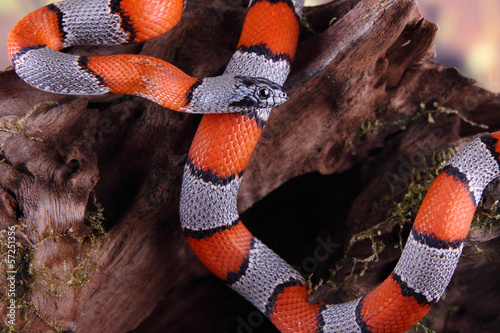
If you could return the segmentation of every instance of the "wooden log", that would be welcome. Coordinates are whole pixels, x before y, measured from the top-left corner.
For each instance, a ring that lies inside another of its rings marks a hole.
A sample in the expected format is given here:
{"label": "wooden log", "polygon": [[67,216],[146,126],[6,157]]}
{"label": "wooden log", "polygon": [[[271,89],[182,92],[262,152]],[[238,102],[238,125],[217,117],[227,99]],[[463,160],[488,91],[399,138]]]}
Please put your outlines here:
{"label": "wooden log", "polygon": [[[305,11],[297,57],[287,84],[292,99],[273,113],[247,169],[239,197],[239,207],[247,227],[317,285],[330,280],[310,300],[347,301],[370,291],[386,277],[396,262],[419,203],[437,167],[454,149],[485,129],[476,124],[487,124],[490,131],[500,128],[500,96],[484,90],[452,68],[432,62],[436,25],[420,16],[415,0],[345,0]],[[0,73],[0,223],[3,259],[6,255],[7,231],[15,225],[17,240],[15,299],[18,307],[15,329],[22,332],[276,332],[275,328],[249,304],[210,274],[198,261],[185,242],[179,225],[178,206],[182,167],[200,117],[174,113],[142,99],[128,96],[78,97],[49,94],[30,88],[10,70]],[[75,47],[70,52],[80,54],[142,53],[161,58],[198,77],[221,74],[237,43],[246,5],[241,1],[190,1],[180,24],[166,34],[145,43],[112,48]],[[499,227],[486,219],[483,209],[481,230],[471,233],[471,238],[484,252],[479,256],[470,242],[464,252],[472,257],[462,259],[444,299],[428,314],[436,331],[489,332],[498,328],[499,292],[496,282],[499,271]],[[8,268],[3,260],[0,292],[2,319],[8,313]],[[494,185],[486,191],[485,202],[487,208],[499,197]]]}

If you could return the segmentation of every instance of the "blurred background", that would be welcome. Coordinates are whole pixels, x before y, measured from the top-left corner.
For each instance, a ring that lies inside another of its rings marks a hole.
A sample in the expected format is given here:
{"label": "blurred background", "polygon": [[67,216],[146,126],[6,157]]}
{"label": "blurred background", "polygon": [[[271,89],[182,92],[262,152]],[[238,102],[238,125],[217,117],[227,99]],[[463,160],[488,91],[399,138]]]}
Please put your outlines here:
{"label": "blurred background", "polygon": [[[439,25],[439,29],[436,41],[437,61],[445,65],[457,67],[464,75],[475,78],[480,85],[491,91],[500,92],[500,0],[419,0],[419,5],[422,15]],[[0,0],[0,71],[9,65],[6,47],[7,35],[11,29],[23,16],[37,8],[55,1],[39,0]],[[310,5],[318,4],[331,1],[329,0],[308,0]]]}
{"label": "blurred background", "polygon": [[500,92],[500,0],[419,0],[420,10],[423,16],[438,24],[439,28],[436,40],[437,61],[448,66],[455,66],[465,75],[476,79],[480,85],[494,92]]}

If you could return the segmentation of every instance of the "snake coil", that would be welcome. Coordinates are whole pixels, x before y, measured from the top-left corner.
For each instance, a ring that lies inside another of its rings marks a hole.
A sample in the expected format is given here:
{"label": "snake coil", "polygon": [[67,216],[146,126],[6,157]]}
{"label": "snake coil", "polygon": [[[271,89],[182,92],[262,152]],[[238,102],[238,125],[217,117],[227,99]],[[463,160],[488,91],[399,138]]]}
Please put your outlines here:
{"label": "snake coil", "polygon": [[430,188],[420,208],[402,255],[395,269],[384,282],[366,296],[343,304],[329,305],[309,304],[306,300],[309,291],[302,276],[245,228],[238,215],[236,200],[243,173],[273,107],[283,103],[287,97],[281,88],[288,75],[298,40],[298,28],[303,6],[303,0],[251,0],[237,49],[221,77],[200,79],[193,78],[167,62],[141,55],[121,55],[101,57],[84,57],[58,52],[63,48],[79,44],[118,44],[143,41],[154,37],[173,27],[180,19],[185,4],[179,0],[162,1],[104,0],[65,0],[42,8],[30,14],[17,24],[9,36],[8,47],[12,64],[20,77],[34,87],[55,93],[76,94],[132,94],[144,97],[173,110],[198,113],[212,113],[204,115],[189,152],[184,172],[180,203],[181,224],[189,244],[204,265],[268,317],[281,332],[405,332],[428,312],[431,304],[440,299],[454,272],[475,210],[485,186],[499,175],[500,132],[481,136],[460,150],[443,169]]}

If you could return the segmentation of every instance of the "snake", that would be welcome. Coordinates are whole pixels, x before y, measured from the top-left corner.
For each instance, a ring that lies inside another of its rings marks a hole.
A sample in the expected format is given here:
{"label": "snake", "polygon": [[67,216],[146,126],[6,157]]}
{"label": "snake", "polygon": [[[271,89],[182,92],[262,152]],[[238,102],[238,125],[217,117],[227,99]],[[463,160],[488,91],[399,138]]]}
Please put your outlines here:
{"label": "snake", "polygon": [[457,266],[472,219],[486,185],[500,174],[500,132],[482,135],[460,149],[441,170],[423,199],[401,256],[394,270],[380,285],[363,297],[341,304],[312,304],[307,301],[310,290],[303,276],[250,232],[241,221],[237,209],[237,193],[250,157],[274,107],[284,104],[288,97],[282,87],[289,73],[298,42],[299,26],[304,4],[302,0],[250,0],[237,48],[222,75],[200,79],[190,76],[166,61],[143,55],[122,55],[87,57],[65,53],[60,50],[75,45],[114,45],[143,41],[156,37],[176,25],[181,18],[185,3],[181,0],[158,1],[148,0],[64,0],[41,8],[24,17],[12,30],[8,38],[8,50],[11,62],[18,76],[33,87],[53,93],[79,95],[124,94],[140,96],[174,111],[203,114],[184,167],[179,206],[181,226],[188,244],[202,263],[214,274],[261,311],[282,332],[405,332],[428,313],[430,306],[440,300]]}

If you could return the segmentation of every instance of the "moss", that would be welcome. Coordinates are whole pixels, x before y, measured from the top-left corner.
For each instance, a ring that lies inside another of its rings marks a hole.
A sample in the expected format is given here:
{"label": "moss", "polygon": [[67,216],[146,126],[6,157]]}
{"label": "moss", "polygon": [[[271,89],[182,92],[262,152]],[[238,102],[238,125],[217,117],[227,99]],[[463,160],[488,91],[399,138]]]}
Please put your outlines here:
{"label": "moss", "polygon": [[419,332],[421,328],[423,333],[437,333],[425,325],[427,324],[421,324],[423,323],[419,322],[413,327],[417,333],[418,332]]}
{"label": "moss", "polygon": [[16,330],[14,329],[9,327],[8,324],[4,322],[5,327],[4,327],[0,329],[0,333],[19,333],[22,331]]}
{"label": "moss", "polygon": [[488,129],[487,125],[474,122],[467,118],[464,114],[457,110],[441,106],[437,102],[433,102],[430,106],[426,105],[426,103],[421,103],[418,110],[411,116],[398,119],[393,121],[385,122],[380,121],[377,119],[373,122],[369,122],[363,123],[359,129],[348,142],[348,145],[351,146],[355,140],[362,136],[380,129],[390,127],[396,127],[404,131],[410,124],[421,118],[427,118],[427,122],[431,124],[435,122],[433,117],[437,114],[450,114],[455,115],[465,122],[473,126],[484,129]]}
{"label": "moss", "polygon": [[[388,196],[373,204],[372,212],[379,206],[385,207],[392,206],[387,219],[369,229],[356,234],[351,237],[345,256],[338,266],[332,272],[330,282],[347,260],[352,260],[353,266],[351,273],[345,280],[352,279],[357,263],[364,265],[358,276],[364,275],[369,263],[378,261],[378,256],[386,248],[386,244],[377,239],[386,228],[393,225],[399,226],[399,248],[403,251],[403,239],[402,230],[405,225],[412,224],[413,220],[428,189],[444,165],[455,153],[456,149],[450,149],[434,154],[430,163],[423,161],[425,168],[420,170],[413,170],[407,182],[406,192],[402,195],[402,199],[397,202]],[[436,102],[431,104],[421,103],[418,110],[412,116],[406,117],[389,122],[381,122],[377,120],[362,124],[360,129],[354,135],[349,142],[349,146],[358,138],[368,133],[387,127],[397,127],[401,130],[405,130],[408,125],[421,118],[426,118],[429,123],[434,123],[434,114],[454,114],[470,125],[486,129],[488,126],[471,121],[459,111],[441,106]],[[365,258],[348,258],[347,254],[354,244],[367,239],[371,241],[372,254]],[[473,227],[478,225],[482,228],[489,226],[491,228],[492,220],[498,221],[500,214],[495,208],[495,211],[482,214],[480,209],[473,223]],[[396,189],[391,186],[391,192],[395,193]]]}
{"label": "moss", "polygon": [[92,192],[93,200],[93,204],[96,210],[92,211],[87,211],[85,215],[85,219],[90,225],[92,229],[92,233],[89,237],[89,239],[93,245],[97,246],[101,244],[105,240],[109,240],[109,235],[106,231],[104,227],[105,218],[104,215],[104,208],[97,200],[96,196],[94,192]]}
{"label": "moss", "polygon": [[[350,273],[338,286],[356,296],[360,296],[355,290],[358,277],[363,275],[366,271],[370,262],[376,262],[387,245],[378,238],[388,227],[399,226],[399,244],[395,246],[400,248],[402,253],[404,245],[402,232],[405,225],[412,224],[415,216],[426,193],[433,181],[447,161],[456,153],[456,149],[450,149],[434,154],[430,163],[424,162],[425,168],[417,171],[413,170],[401,200],[396,202],[389,196],[383,198],[372,206],[374,211],[380,206],[384,207],[391,206],[387,219],[369,229],[356,234],[351,237],[345,256],[332,272],[329,282],[332,283],[334,277],[346,263],[352,260],[353,266]],[[403,130],[412,122],[425,116],[430,124],[434,122],[433,116],[437,113],[452,114],[457,116],[470,125],[486,129],[486,125],[476,123],[468,119],[458,111],[441,106],[434,102],[430,108],[426,108],[425,104],[421,104],[418,112],[410,117],[391,122],[383,123],[377,120],[373,123],[363,124],[361,128],[354,136],[350,143],[362,135],[385,127],[396,126]],[[471,230],[478,229],[487,229],[491,234],[500,219],[500,208],[497,201],[487,209],[483,207],[484,198],[478,207],[471,225]],[[349,250],[356,244],[367,239],[371,242],[372,254],[365,258],[348,257]],[[447,313],[451,307],[447,307],[434,317],[425,317],[413,327],[416,332],[421,329],[426,333],[436,333],[430,327],[439,318]],[[357,264],[362,264],[363,266],[359,274],[355,275],[354,272]],[[480,248],[473,244],[476,248],[478,256],[482,253]]]}
{"label": "moss", "polygon": [[499,223],[500,219],[500,206],[498,200],[493,203],[489,208],[484,208],[484,198],[482,198],[475,215],[471,225],[471,230],[482,229],[487,229],[488,233],[493,234],[493,228]]}
{"label": "moss", "polygon": [[[348,261],[352,261],[353,265],[350,274],[342,284],[342,288],[354,288],[358,276],[363,276],[368,268],[369,263],[378,261],[380,254],[386,249],[387,245],[382,240],[378,239],[384,230],[392,226],[399,226],[399,244],[396,246],[403,250],[403,237],[402,232],[405,225],[412,224],[418,210],[425,194],[440,170],[456,151],[450,148],[449,150],[439,153],[433,155],[428,167],[421,170],[414,170],[408,180],[405,192],[402,196],[401,200],[396,201],[390,196],[385,196],[373,205],[372,212],[378,211],[378,207],[384,207],[391,206],[388,216],[385,220],[368,229],[353,235],[349,241],[345,256],[341,262],[332,272],[329,282],[332,282],[333,278]],[[354,245],[365,240],[370,240],[372,252],[370,256],[363,258],[349,257],[348,253]],[[359,274],[355,277],[354,272],[358,264],[362,264],[362,268]],[[352,285],[349,287],[349,280],[352,280]]]}
{"label": "moss", "polygon": [[[56,332],[64,331],[55,323],[46,319],[39,313],[37,308],[31,302],[31,291],[35,289],[47,293],[56,297],[60,297],[66,294],[73,288],[81,288],[90,282],[90,277],[97,264],[92,258],[95,253],[109,236],[104,229],[102,225],[104,221],[104,208],[97,200],[92,193],[95,210],[86,212],[85,219],[91,226],[92,232],[88,235],[83,237],[75,235],[71,229],[62,234],[56,234],[50,230],[45,234],[41,236],[31,227],[19,220],[16,229],[17,236],[15,268],[16,274],[16,294],[15,299],[18,312],[25,322],[24,328],[17,331],[22,333],[30,324],[30,314],[35,316]],[[76,266],[72,267],[66,266],[66,262],[63,262],[63,275],[58,277],[50,268],[43,266],[36,268],[32,267],[34,254],[41,243],[49,241],[58,242],[63,239],[80,245],[80,255],[75,258]],[[5,301],[11,299],[6,292],[7,268],[0,277],[0,282],[3,287],[0,288],[0,300]],[[0,250],[3,257],[7,252],[5,235],[7,230],[2,230],[0,234]],[[29,240],[28,231],[38,239],[35,243]],[[5,261],[1,261],[0,267],[5,266]],[[7,332],[17,332],[8,328]]]}
{"label": "moss", "polygon": [[63,333],[64,330],[55,323],[52,321],[45,319],[35,308],[35,311],[34,311],[37,317],[46,325],[53,330],[58,333]]}
{"label": "moss", "polygon": [[66,294],[70,288],[79,288],[90,282],[90,276],[92,271],[97,267],[97,263],[90,258],[101,245],[104,240],[109,239],[108,233],[104,230],[103,223],[105,219],[103,214],[104,210],[103,206],[98,203],[94,193],[93,200],[95,211],[87,211],[85,215],[85,219],[90,225],[92,231],[88,236],[82,237],[76,237],[70,228],[66,233],[58,235],[51,233],[46,234],[44,240],[52,240],[56,242],[62,238],[77,242],[81,247],[81,254],[76,258],[77,266],[68,268],[63,260],[63,269],[64,273],[62,277],[55,275],[51,269],[44,266],[35,270],[33,273],[36,277],[37,282],[46,286],[45,291],[57,297]]}
{"label": "moss", "polygon": [[25,125],[26,120],[33,115],[33,114],[39,107],[46,106],[52,107],[58,105],[58,102],[48,101],[46,102],[41,102],[35,106],[23,116],[19,118],[14,120],[10,120],[0,124],[0,130],[14,135],[21,135],[31,140],[40,142],[44,140],[36,138],[28,134],[24,129],[26,128],[32,131],[41,132],[41,130],[27,127]]}

